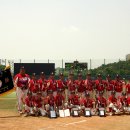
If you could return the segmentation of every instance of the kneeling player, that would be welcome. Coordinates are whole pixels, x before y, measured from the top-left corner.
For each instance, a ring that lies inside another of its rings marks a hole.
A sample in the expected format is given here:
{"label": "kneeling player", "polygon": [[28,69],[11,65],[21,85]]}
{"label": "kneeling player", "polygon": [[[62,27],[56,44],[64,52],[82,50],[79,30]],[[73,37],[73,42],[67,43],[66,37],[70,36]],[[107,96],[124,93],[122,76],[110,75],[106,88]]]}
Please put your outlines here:
{"label": "kneeling player", "polygon": [[27,95],[23,101],[24,105],[25,115],[24,114],[25,117],[31,115],[33,115],[34,114],[33,109],[33,104],[32,106],[33,101],[33,97],[31,92],[28,92]]}
{"label": "kneeling player", "polygon": [[108,104],[109,110],[110,116],[111,116],[116,113],[119,114],[120,112],[119,107],[119,103],[116,97],[115,96],[116,92],[114,90],[113,92],[112,90],[111,95],[108,100],[109,106]]}
{"label": "kneeling player", "polygon": [[46,115],[46,111],[45,111],[43,103],[43,99],[40,97],[42,97],[42,93],[40,92],[38,92],[37,95],[34,96],[33,104],[34,108],[35,114],[37,117],[40,113],[43,117],[44,116]]}
{"label": "kneeling player", "polygon": [[81,102],[82,109],[85,114],[85,108],[89,109],[87,108],[89,108],[92,115],[93,111],[91,110],[94,108],[94,104],[95,104],[94,100],[90,98],[90,94],[88,93],[86,93],[84,98],[82,98],[80,102]]}
{"label": "kneeling player", "polygon": [[[98,112],[100,112],[100,110],[101,108],[104,109],[104,112],[105,112],[107,106],[107,102],[106,99],[103,97],[103,91],[101,91],[99,92],[99,97],[96,98],[96,104],[95,105],[96,105],[96,108]],[[98,113],[99,115],[100,113]],[[106,114],[104,113],[104,114]],[[104,116],[105,116],[105,115]]]}

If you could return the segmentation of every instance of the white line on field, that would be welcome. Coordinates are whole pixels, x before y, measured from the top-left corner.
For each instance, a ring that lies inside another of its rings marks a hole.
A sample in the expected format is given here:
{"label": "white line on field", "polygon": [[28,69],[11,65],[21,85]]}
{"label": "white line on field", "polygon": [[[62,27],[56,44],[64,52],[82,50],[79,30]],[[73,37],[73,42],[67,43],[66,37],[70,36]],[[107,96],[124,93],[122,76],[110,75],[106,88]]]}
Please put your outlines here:
{"label": "white line on field", "polygon": [[86,122],[86,120],[80,120],[82,121],[73,122],[65,124],[58,125],[54,126],[47,127],[39,129],[39,130],[43,130],[50,129],[60,126],[66,126],[76,124],[84,122]]}

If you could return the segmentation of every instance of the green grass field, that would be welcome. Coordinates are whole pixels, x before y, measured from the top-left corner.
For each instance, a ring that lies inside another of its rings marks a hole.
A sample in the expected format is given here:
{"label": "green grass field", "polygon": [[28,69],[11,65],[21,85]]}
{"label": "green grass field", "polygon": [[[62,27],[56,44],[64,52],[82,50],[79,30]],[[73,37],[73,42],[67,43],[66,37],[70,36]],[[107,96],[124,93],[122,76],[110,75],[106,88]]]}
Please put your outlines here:
{"label": "green grass field", "polygon": [[12,110],[16,109],[16,93],[14,91],[10,92],[8,94],[8,92],[4,94],[0,95],[0,110],[4,110],[2,109],[8,110]]}

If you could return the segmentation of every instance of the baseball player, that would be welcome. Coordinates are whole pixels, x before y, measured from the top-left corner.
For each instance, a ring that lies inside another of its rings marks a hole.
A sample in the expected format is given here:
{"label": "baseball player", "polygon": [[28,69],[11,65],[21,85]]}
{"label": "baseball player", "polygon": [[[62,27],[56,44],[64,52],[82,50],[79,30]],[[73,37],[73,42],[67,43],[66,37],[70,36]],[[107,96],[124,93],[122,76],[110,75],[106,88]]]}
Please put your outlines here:
{"label": "baseball player", "polygon": [[91,78],[91,74],[89,72],[86,77],[85,83],[86,91],[87,92],[89,93],[91,98],[93,97],[93,94],[94,90],[93,92],[94,88],[94,83]]}
{"label": "baseball player", "polygon": [[85,87],[84,80],[82,78],[82,74],[80,72],[78,75],[78,80],[75,81],[77,92],[80,97],[84,97],[85,96],[85,92],[86,88]]}
{"label": "baseball player", "polygon": [[23,111],[23,104],[22,100],[27,94],[28,88],[28,84],[30,80],[30,79],[29,75],[25,73],[25,69],[26,68],[22,67],[21,66],[20,71],[14,78],[14,85],[16,89],[16,93],[18,101],[18,111],[21,115],[23,113],[22,109]]}
{"label": "baseball player", "polygon": [[38,94],[34,96],[33,104],[34,110],[36,116],[39,116],[39,114],[43,116],[47,115],[46,114],[46,112],[44,108],[42,96],[42,93],[40,91],[36,93]]}
{"label": "baseball player", "polygon": [[47,96],[47,80],[45,78],[45,74],[46,73],[42,72],[40,74],[40,79],[38,80],[39,86],[41,88],[39,88],[42,93],[42,96],[45,97]]}
{"label": "baseball player", "polygon": [[55,102],[57,109],[57,111],[64,108],[64,103],[65,99],[62,94],[62,90],[61,89],[57,89],[59,90],[56,92],[58,92],[55,98]]}
{"label": "baseball player", "polygon": [[114,82],[114,88],[116,92],[116,97],[117,99],[120,95],[121,97],[121,94],[123,90],[123,84],[121,80],[120,81],[120,77],[117,73],[116,78]]}
{"label": "baseball player", "polygon": [[32,76],[30,81],[29,82],[29,90],[32,94],[33,95],[37,95],[37,93],[39,90],[40,86],[37,79],[36,78],[36,73],[32,73]]}
{"label": "baseball player", "polygon": [[47,91],[48,91],[52,90],[53,92],[53,93],[54,98],[57,94],[57,85],[56,87],[57,84],[55,78],[54,80],[54,76],[55,76],[53,72],[52,72],[50,76],[48,81],[47,82]]}
{"label": "baseball player", "polygon": [[126,85],[126,93],[129,98],[130,96],[130,78],[128,82]]}
{"label": "baseball player", "polygon": [[113,91],[112,90],[111,95],[108,99],[108,104],[110,117],[111,116],[114,114],[115,114],[115,111],[118,115],[120,113],[119,106],[120,104],[117,99],[115,95],[117,94],[115,93],[117,92]]}
{"label": "baseball player", "polygon": [[71,93],[71,91],[72,91],[76,92],[76,84],[74,79],[74,75],[75,74],[71,73],[69,74],[69,78],[67,82],[68,92],[68,97]]}
{"label": "baseball player", "polygon": [[102,80],[102,78],[101,74],[98,74],[98,78],[95,82],[96,92],[97,98],[99,94],[99,92],[103,92],[104,95],[105,87],[105,82],[106,81]]}
{"label": "baseball player", "polygon": [[108,73],[106,80],[106,88],[107,94],[107,98],[110,97],[111,93],[114,89],[114,82],[115,81],[111,80],[111,77]]}

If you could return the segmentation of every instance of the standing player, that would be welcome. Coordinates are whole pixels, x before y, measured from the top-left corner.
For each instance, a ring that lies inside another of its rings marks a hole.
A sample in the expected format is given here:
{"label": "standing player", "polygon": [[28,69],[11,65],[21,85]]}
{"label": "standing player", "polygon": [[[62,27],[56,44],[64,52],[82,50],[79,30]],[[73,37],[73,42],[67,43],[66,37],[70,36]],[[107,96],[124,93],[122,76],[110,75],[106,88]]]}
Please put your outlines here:
{"label": "standing player", "polygon": [[36,73],[33,73],[31,78],[32,78],[29,82],[29,89],[32,94],[33,95],[37,95],[37,93],[39,90],[39,84],[37,79],[36,78]]}
{"label": "standing player", "polygon": [[53,96],[55,97],[57,94],[57,88],[56,84],[57,86],[56,81],[54,77],[55,76],[53,72],[52,72],[50,76],[48,81],[47,82],[47,91],[48,91],[52,90],[53,92]]}
{"label": "standing player", "polygon": [[75,74],[71,73],[69,74],[69,78],[67,82],[68,91],[68,95],[70,95],[72,91],[76,92],[76,85],[74,79],[74,75]]}
{"label": "standing player", "polygon": [[46,73],[42,72],[40,74],[40,79],[38,81],[40,89],[41,93],[42,91],[42,96],[45,97],[47,96],[47,82],[45,78],[45,74]]}
{"label": "standing player", "polygon": [[106,80],[106,86],[107,98],[110,97],[112,91],[114,91],[114,83],[112,79],[111,81],[111,77],[108,73]]}
{"label": "standing player", "polygon": [[102,80],[102,78],[101,74],[98,74],[98,78],[95,82],[96,92],[97,98],[100,92],[103,92],[104,94],[105,88],[105,81]]}
{"label": "standing player", "polygon": [[89,72],[86,77],[85,84],[86,90],[90,95],[91,99],[93,96],[93,94],[94,90],[93,92],[94,84],[94,83],[91,78],[91,74]]}
{"label": "standing player", "polygon": [[65,91],[67,84],[68,83],[64,80],[64,76],[63,73],[60,73],[59,76],[59,80],[57,80],[57,90],[61,90],[62,95],[65,97],[66,100],[68,98],[66,96],[68,95],[65,95]]}
{"label": "standing player", "polygon": [[85,96],[85,92],[86,88],[85,87],[84,80],[82,78],[82,74],[79,73],[78,76],[78,80],[74,81],[76,82],[76,86],[78,94],[80,97],[84,97]]}
{"label": "standing player", "polygon": [[126,93],[129,98],[130,96],[130,78],[128,82],[126,85]]}
{"label": "standing player", "polygon": [[22,100],[27,94],[28,86],[28,84],[30,80],[29,75],[25,73],[25,69],[26,68],[22,67],[21,66],[20,71],[14,78],[14,85],[16,89],[16,93],[18,101],[18,110],[20,114],[24,113],[22,111],[23,107],[22,109],[23,105]]}
{"label": "standing player", "polygon": [[114,86],[116,93],[116,98],[120,97],[123,90],[123,84],[121,80],[120,81],[120,77],[117,73],[116,78],[114,82]]}

